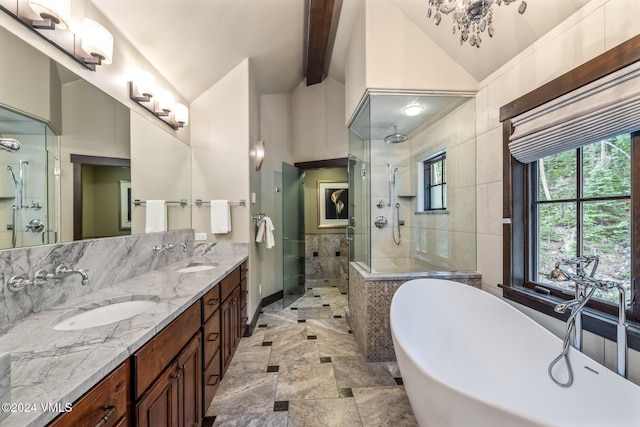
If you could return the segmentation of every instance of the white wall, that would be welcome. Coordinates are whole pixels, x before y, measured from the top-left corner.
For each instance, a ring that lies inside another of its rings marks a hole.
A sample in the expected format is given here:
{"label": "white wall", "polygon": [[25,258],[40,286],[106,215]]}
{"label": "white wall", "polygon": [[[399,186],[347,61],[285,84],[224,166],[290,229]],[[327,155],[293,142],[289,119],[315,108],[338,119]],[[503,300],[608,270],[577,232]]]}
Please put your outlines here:
{"label": "white wall", "polygon": [[348,131],[343,121],[345,104],[345,86],[329,77],[322,82],[308,87],[305,81],[301,82],[291,95],[292,157],[293,162],[299,162],[346,157],[348,153]]}
{"label": "white wall", "polygon": [[[502,292],[496,285],[502,281],[502,151],[503,147],[502,130],[498,117],[500,107],[640,33],[640,29],[634,23],[635,17],[640,16],[640,3],[635,0],[594,0],[480,83],[480,90],[477,95],[476,129],[477,133],[477,165],[476,170],[478,231],[477,235],[478,271],[482,274],[483,288],[501,297]],[[612,369],[615,365],[615,344],[590,334],[586,344],[586,353]],[[630,351],[630,379],[640,384],[640,352]],[[534,313],[537,320],[556,333],[562,333],[561,322],[539,313]],[[531,310],[522,309],[530,315]]]}

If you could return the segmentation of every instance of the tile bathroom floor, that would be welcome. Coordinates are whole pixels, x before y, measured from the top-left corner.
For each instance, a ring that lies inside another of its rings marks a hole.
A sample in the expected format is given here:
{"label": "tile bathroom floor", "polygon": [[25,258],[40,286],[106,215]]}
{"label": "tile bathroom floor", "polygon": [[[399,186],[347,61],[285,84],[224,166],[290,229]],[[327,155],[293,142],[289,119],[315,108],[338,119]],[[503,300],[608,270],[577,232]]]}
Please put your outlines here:
{"label": "tile bathroom floor", "polygon": [[334,426],[418,426],[405,392],[396,362],[367,363],[363,356],[345,320],[346,295],[336,287],[313,288],[287,308],[282,309],[282,299],[262,309],[254,335],[242,339],[215,397],[207,411],[203,426],[309,427]]}

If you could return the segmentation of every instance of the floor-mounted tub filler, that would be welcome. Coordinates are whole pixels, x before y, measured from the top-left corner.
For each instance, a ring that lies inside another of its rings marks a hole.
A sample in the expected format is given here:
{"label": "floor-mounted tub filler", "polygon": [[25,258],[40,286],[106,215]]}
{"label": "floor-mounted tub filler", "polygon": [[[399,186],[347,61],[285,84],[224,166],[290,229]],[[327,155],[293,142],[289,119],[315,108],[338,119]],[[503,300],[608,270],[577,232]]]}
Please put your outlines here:
{"label": "floor-mounted tub filler", "polygon": [[[407,393],[420,426],[498,427],[511,426],[640,427],[640,388],[571,347],[569,352],[574,378],[570,388],[559,387],[548,377],[548,363],[556,357],[563,344],[559,338],[507,303],[488,293],[460,283],[437,279],[417,279],[405,283],[395,293],[391,306],[391,328],[396,355]],[[559,363],[557,376],[567,375],[563,365]]]}

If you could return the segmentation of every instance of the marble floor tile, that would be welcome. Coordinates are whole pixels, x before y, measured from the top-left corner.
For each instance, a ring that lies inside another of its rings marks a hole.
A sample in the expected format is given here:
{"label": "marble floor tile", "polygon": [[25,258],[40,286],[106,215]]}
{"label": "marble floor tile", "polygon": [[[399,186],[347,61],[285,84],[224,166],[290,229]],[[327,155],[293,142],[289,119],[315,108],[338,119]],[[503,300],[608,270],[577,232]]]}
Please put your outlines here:
{"label": "marble floor tile", "polygon": [[358,412],[353,398],[341,398],[338,399],[293,400],[289,404],[289,413],[288,427],[351,427],[362,426]]}
{"label": "marble floor tile", "polygon": [[269,365],[289,365],[312,364],[318,364],[320,363],[317,340],[312,340],[305,339],[298,341],[276,341],[272,343],[271,352],[269,360]]}
{"label": "marble floor tile", "polygon": [[375,387],[385,386],[395,386],[397,385],[392,375],[383,363],[375,363],[367,362],[364,356],[350,356],[346,357],[332,357],[332,361],[337,384],[339,388]]}
{"label": "marble floor tile", "polygon": [[324,338],[328,338],[345,335],[353,335],[349,333],[350,329],[345,319],[336,319],[332,318],[330,319],[311,319],[307,320],[307,334],[314,335]]}
{"label": "marble floor tile", "polygon": [[332,364],[329,363],[325,364],[316,364],[285,366],[280,366],[278,377],[276,396],[276,400],[282,401],[287,400],[316,399],[335,398],[339,397],[338,390]]}
{"label": "marble floor tile", "polygon": [[231,362],[226,372],[226,375],[239,375],[255,373],[266,373],[271,351],[271,347],[260,347],[253,348],[246,350],[238,349],[233,357]]}
{"label": "marble floor tile", "polygon": [[386,362],[382,362],[386,367],[394,378],[399,378],[401,377],[401,373],[397,361],[390,361]]}
{"label": "marble floor tile", "polygon": [[249,337],[242,337],[238,347],[237,352],[249,351],[252,349],[258,349],[262,348],[262,343],[265,339],[267,328],[256,328],[253,334]]}
{"label": "marble floor tile", "polygon": [[265,341],[279,341],[286,342],[293,341],[295,342],[305,340],[307,339],[307,327],[305,323],[299,323],[297,322],[286,325],[268,326],[265,331],[264,338]]}
{"label": "marble floor tile", "polygon": [[226,374],[215,396],[207,411],[207,416],[212,416],[236,414],[272,412],[278,378],[278,373],[265,373],[261,374],[252,374],[235,376]]}
{"label": "marble floor tile", "polygon": [[272,413],[249,414],[237,415],[228,415],[218,416],[214,422],[213,427],[283,427],[287,426],[288,418],[288,414],[285,412],[276,412]]}
{"label": "marble floor tile", "polygon": [[363,355],[355,338],[353,335],[344,335],[330,338],[324,338],[318,337],[317,341],[318,341],[319,356],[322,357],[355,356]]}
{"label": "marble floor tile", "polygon": [[404,387],[398,386],[394,387],[360,388],[353,388],[352,390],[360,416],[363,425],[370,427],[386,427],[391,425],[396,426],[411,427],[418,426],[407,396]]}
{"label": "marble floor tile", "polygon": [[298,309],[298,319],[305,319],[303,320],[312,319],[333,319],[333,313],[330,307],[321,306],[319,307],[303,307]]}
{"label": "marble floor tile", "polygon": [[269,327],[278,326],[284,326],[291,325],[297,323],[298,317],[297,312],[293,311],[285,311],[266,313],[261,314],[259,318],[259,324],[265,324]]}

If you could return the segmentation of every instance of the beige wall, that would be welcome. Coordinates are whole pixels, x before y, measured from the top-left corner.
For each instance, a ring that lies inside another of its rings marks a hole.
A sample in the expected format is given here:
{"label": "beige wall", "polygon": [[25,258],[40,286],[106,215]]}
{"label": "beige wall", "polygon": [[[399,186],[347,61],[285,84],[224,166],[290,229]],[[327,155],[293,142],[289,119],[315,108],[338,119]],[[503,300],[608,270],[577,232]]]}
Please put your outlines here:
{"label": "beige wall", "polygon": [[[261,265],[261,274],[262,298],[269,296],[283,289],[283,257],[281,245],[282,239],[282,192],[275,189],[282,189],[282,162],[293,163],[291,152],[291,94],[274,94],[261,96],[261,138],[265,141],[266,152],[264,162],[259,172],[261,209],[272,219],[274,226],[275,247],[268,250],[262,245],[258,245]],[[257,212],[257,206],[252,206],[250,211]]]}
{"label": "beige wall", "polygon": [[356,111],[366,89],[373,90],[416,91],[421,90],[445,93],[457,93],[474,94],[478,89],[478,82],[429,38],[392,3],[387,0],[367,0],[361,4],[355,19],[349,42],[345,67],[346,101],[345,119],[347,123]]}
{"label": "beige wall", "polygon": [[[250,140],[249,117],[249,60],[246,59],[234,69],[192,103],[191,149],[192,161],[192,197],[204,200],[220,199],[235,200],[244,199],[249,200],[249,171],[250,159],[249,152]],[[244,207],[235,205],[231,208],[232,230],[229,234],[211,234],[210,219],[210,211],[208,207],[194,209],[192,225],[196,232],[207,232],[209,241],[250,242],[250,223],[249,206]]]}
{"label": "beige wall", "polygon": [[294,162],[299,162],[346,157],[348,153],[348,132],[346,127],[343,123],[345,100],[345,86],[329,77],[319,84],[307,86],[305,81],[301,82],[291,95],[292,156]]}
{"label": "beige wall", "polygon": [[[480,83],[480,90],[477,95],[476,123],[477,141],[477,165],[476,172],[478,271],[482,274],[482,288],[500,297],[502,293],[498,286],[502,279],[502,132],[498,117],[500,107],[640,33],[634,18],[640,15],[640,2],[633,0],[594,0],[540,39],[527,49]],[[611,369],[615,367],[615,344],[595,335],[587,334],[585,352]],[[560,336],[564,334],[564,324],[545,315],[517,306]],[[630,351],[630,379],[640,384],[640,352]]]}

